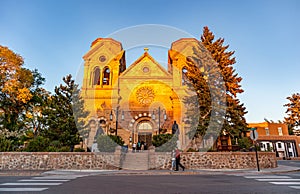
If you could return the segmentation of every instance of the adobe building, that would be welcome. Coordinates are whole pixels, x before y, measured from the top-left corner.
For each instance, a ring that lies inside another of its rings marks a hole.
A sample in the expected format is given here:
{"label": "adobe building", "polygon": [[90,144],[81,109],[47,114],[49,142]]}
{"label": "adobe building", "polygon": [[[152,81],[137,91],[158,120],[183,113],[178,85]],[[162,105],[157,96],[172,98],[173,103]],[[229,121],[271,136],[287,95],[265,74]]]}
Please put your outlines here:
{"label": "adobe building", "polygon": [[89,51],[83,56],[84,62],[84,74],[81,94],[85,102],[85,108],[90,111],[89,120],[89,134],[86,140],[87,147],[91,147],[97,134],[101,133],[108,134],[115,134],[122,137],[126,144],[130,145],[135,142],[140,141],[144,141],[147,145],[151,145],[153,135],[164,133],[172,133],[172,126],[175,120],[179,127],[179,146],[182,147],[188,143],[188,138],[186,134],[189,129],[185,116],[186,108],[182,100],[187,96],[187,87],[185,81],[185,72],[186,56],[193,52],[192,48],[186,45],[194,39],[181,39],[172,43],[171,48],[168,53],[168,68],[166,69],[159,64],[149,53],[148,49],[141,50],[141,55],[136,61],[131,64],[126,64],[125,51],[122,47],[122,43],[110,38],[98,38],[92,43]]}
{"label": "adobe building", "polygon": [[[288,134],[288,128],[286,124],[282,123],[267,122],[263,122],[261,123],[249,123],[248,126],[250,128],[256,128],[256,129],[258,133],[258,137],[257,142],[259,143],[261,151],[271,151],[276,152],[277,157],[286,158],[294,157],[298,157],[300,153],[299,141],[297,136]],[[246,135],[250,137],[250,132]]]}

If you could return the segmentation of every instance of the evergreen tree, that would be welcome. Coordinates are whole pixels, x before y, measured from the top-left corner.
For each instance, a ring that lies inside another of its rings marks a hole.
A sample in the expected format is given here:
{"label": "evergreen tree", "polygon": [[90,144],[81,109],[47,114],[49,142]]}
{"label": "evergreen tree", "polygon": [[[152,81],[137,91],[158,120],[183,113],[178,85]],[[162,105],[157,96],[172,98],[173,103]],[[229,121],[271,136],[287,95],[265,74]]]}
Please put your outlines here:
{"label": "evergreen tree", "polygon": [[224,46],[224,39],[220,38],[214,41],[214,36],[212,32],[207,28],[209,27],[204,27],[203,34],[201,37],[201,42],[205,47],[211,54],[212,58],[216,61],[220,70],[226,87],[226,98],[227,104],[226,114],[224,120],[223,131],[227,132],[233,136],[238,136],[241,132],[245,132],[247,129],[247,125],[246,121],[244,117],[247,112],[243,104],[238,100],[237,95],[243,92],[240,83],[242,80],[235,71],[233,66],[236,62],[234,57],[232,57],[235,51],[227,51],[229,45]]}
{"label": "evergreen tree", "polygon": [[[197,137],[201,137],[206,134],[211,133],[217,136],[220,134],[214,134],[214,129],[220,127],[219,123],[223,123],[221,132],[229,133],[232,136],[238,137],[240,133],[247,130],[247,124],[244,115],[247,113],[244,106],[237,97],[237,95],[243,92],[240,83],[242,79],[235,71],[233,67],[235,63],[235,58],[231,56],[235,53],[232,51],[227,51],[229,45],[223,47],[224,39],[220,39],[214,40],[214,34],[205,26],[203,32],[199,45],[193,48],[194,52],[193,56],[187,59],[187,78],[190,82],[190,86],[197,94],[197,96],[189,97],[185,103],[192,105],[197,103],[198,107],[193,106],[188,110],[188,114],[191,119],[191,126],[198,126],[189,133]],[[219,103],[215,100],[220,95]],[[226,109],[226,112],[221,111]]]}
{"label": "evergreen tree", "polygon": [[213,34],[209,29],[208,27],[204,27],[203,33],[201,37],[201,42],[205,47],[211,54],[212,58],[218,63],[218,67],[219,67],[222,73],[223,79],[225,83],[227,93],[236,97],[236,95],[243,92],[241,88],[240,82],[242,81],[242,78],[238,76],[238,75],[233,67],[233,66],[236,62],[234,57],[231,56],[234,54],[234,51],[226,51],[229,47],[229,45],[223,46],[224,40],[223,38],[220,38],[214,41],[215,38]]}
{"label": "evergreen tree", "polygon": [[[199,42],[194,42],[191,44],[193,49],[193,54],[187,58],[187,62],[186,69],[187,67],[186,79],[188,79],[187,85],[190,91],[196,91],[194,96],[190,96],[184,99],[185,106],[187,107],[187,113],[190,123],[190,130],[188,133],[189,137],[199,139],[205,136],[211,138],[216,139],[219,134],[220,133],[216,130],[221,129],[225,113],[226,99],[226,94],[224,82],[221,74],[219,70],[218,66],[211,56],[210,52]],[[206,145],[208,149],[211,145]]]}
{"label": "evergreen tree", "polygon": [[80,142],[80,132],[84,131],[87,128],[85,120],[88,115],[88,112],[84,110],[84,103],[80,95],[80,91],[77,84],[76,85],[71,75],[69,75],[63,78],[65,85],[60,85],[59,87],[55,87],[55,93],[48,101],[48,106],[43,112],[45,120],[46,129],[43,131],[43,135],[47,137],[52,141],[59,141],[62,146],[69,146],[71,151],[73,151],[74,146]]}

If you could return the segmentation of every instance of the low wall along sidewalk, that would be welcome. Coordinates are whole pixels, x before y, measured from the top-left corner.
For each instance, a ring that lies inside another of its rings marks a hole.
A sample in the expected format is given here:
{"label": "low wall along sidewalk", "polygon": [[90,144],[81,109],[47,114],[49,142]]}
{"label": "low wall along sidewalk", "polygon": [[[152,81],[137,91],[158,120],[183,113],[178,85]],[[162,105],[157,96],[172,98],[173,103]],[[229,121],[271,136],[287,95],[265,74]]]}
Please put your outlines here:
{"label": "low wall along sidewalk", "polygon": [[[181,163],[188,169],[195,169],[193,170],[202,169],[248,169],[257,168],[256,157],[255,152],[187,152],[181,154]],[[155,157],[150,157],[152,161],[151,162],[151,168],[153,169],[157,168],[162,169],[170,169],[171,165],[170,160],[168,156],[172,154],[160,153],[155,153]],[[277,162],[275,153],[271,152],[259,152],[258,154],[259,158],[259,162],[260,168],[273,168],[277,167]]]}
{"label": "low wall along sidewalk", "polygon": [[11,169],[20,170],[41,170],[64,169],[117,169],[114,162],[116,158],[114,153],[103,153],[99,154],[83,152],[0,152],[0,170],[7,170]]}
{"label": "low wall along sidewalk", "polygon": [[[113,153],[98,153],[76,152],[0,152],[0,170],[8,170],[12,169],[17,170],[41,170],[64,169],[101,169],[114,170],[119,169],[124,158],[124,153],[121,152],[119,148]],[[187,152],[181,154],[181,163],[188,169],[243,169],[256,168],[256,158],[254,152],[206,152],[208,153],[200,152]],[[166,153],[156,152],[153,150],[149,150],[149,159],[148,163],[149,169],[170,169],[171,165],[171,153]],[[277,167],[277,163],[275,153],[269,152],[259,152],[259,158],[260,168],[273,168]]]}

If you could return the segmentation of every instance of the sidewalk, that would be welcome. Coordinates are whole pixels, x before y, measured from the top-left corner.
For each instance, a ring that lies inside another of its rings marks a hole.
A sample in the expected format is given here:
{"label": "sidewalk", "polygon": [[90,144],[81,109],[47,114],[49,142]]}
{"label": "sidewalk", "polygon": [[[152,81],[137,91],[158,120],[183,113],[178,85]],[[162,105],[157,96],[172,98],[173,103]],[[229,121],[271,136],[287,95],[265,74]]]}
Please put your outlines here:
{"label": "sidewalk", "polygon": [[203,174],[202,175],[206,174],[206,175],[210,174],[214,175],[223,174],[237,174],[235,175],[242,174],[267,174],[280,173],[295,172],[300,171],[300,167],[294,167],[282,165],[278,165],[278,167],[276,168],[264,169],[260,169],[260,172],[256,169],[209,169],[191,170],[187,169],[184,171],[180,171],[160,170],[150,170],[144,171],[126,170],[122,170],[114,172],[114,174],[123,175],[199,175]]}
{"label": "sidewalk", "polygon": [[42,176],[63,175],[81,175],[85,176],[92,175],[205,175],[212,174],[210,175],[227,174],[235,175],[266,174],[280,173],[295,172],[300,171],[300,167],[294,167],[282,165],[278,165],[278,168],[262,169],[259,171],[256,169],[209,169],[191,170],[187,169],[184,171],[157,170],[52,170],[48,171],[30,170],[8,170],[0,171],[0,176]]}
{"label": "sidewalk", "polygon": [[260,172],[256,169],[209,169],[191,170],[187,169],[184,171],[157,170],[52,170],[48,171],[32,170],[4,170],[0,171],[0,176],[41,176],[62,175],[87,175],[85,176],[92,175],[198,175],[205,175],[212,174],[216,175],[221,174],[229,174],[236,175],[240,174],[244,175],[249,174],[264,174],[283,173],[300,171],[300,168],[282,165],[278,165],[278,167],[276,168],[260,169]]}

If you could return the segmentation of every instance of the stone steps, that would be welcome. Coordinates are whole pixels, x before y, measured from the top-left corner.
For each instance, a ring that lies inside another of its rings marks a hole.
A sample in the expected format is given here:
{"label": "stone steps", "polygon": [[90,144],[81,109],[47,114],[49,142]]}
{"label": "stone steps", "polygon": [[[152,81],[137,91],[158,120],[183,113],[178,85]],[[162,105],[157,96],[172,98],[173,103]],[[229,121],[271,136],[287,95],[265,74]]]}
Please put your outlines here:
{"label": "stone steps", "polygon": [[148,156],[148,151],[144,151],[142,152],[130,153],[126,153],[125,159],[122,162],[122,166],[121,164],[122,169],[133,170],[148,170],[149,167],[148,166],[149,161]]}

